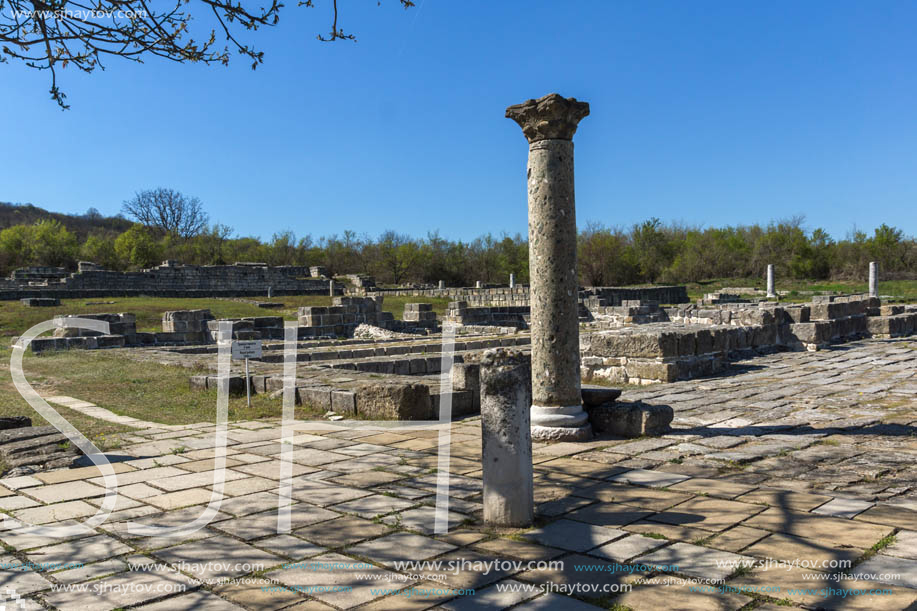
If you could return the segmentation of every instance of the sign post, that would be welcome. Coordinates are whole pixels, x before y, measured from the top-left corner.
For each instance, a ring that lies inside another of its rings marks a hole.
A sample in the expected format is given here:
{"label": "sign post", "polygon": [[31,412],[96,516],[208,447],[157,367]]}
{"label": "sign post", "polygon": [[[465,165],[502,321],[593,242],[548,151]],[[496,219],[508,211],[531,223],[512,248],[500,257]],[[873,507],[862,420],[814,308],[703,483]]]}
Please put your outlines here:
{"label": "sign post", "polygon": [[237,340],[232,343],[232,360],[244,360],[247,403],[248,407],[251,407],[250,377],[249,374],[249,358],[261,358],[262,354],[262,342],[259,340]]}

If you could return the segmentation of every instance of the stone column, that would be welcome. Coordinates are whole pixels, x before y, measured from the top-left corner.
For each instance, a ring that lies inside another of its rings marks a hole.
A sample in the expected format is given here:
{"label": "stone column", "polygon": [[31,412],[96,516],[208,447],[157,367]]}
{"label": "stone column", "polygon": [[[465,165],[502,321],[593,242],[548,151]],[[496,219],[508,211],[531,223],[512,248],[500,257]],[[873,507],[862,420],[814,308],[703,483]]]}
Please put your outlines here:
{"label": "stone column", "polygon": [[776,298],[777,296],[775,289],[775,282],[774,265],[768,263],[767,270],[767,294],[767,298]]}
{"label": "stone column", "polygon": [[530,429],[531,379],[530,362],[521,352],[500,348],[485,351],[480,364],[480,375],[484,522],[491,525],[511,527],[524,527],[532,524],[534,515],[532,441]]}
{"label": "stone column", "polygon": [[506,116],[519,124],[530,145],[528,161],[528,206],[532,356],[532,437],[537,440],[579,441],[591,439],[592,434],[587,415],[583,409],[580,388],[580,366],[576,258],[577,231],[575,218],[573,137],[579,121],[589,114],[589,104],[570,98],[566,99],[557,94],[550,95],[507,108]]}
{"label": "stone column", "polygon": [[480,281],[476,281],[475,288],[478,289],[482,288],[482,282]]}
{"label": "stone column", "polygon": [[869,297],[878,297],[878,262],[873,261],[869,263]]}
{"label": "stone column", "polygon": [[515,286],[515,281],[514,274],[511,273],[509,276],[509,286],[510,288],[514,288]]}
{"label": "stone column", "polygon": [[438,284],[438,288],[442,291],[445,287],[444,281],[442,280],[440,280]]}
{"label": "stone column", "polygon": [[329,294],[332,298],[333,297],[335,296],[335,284],[333,279],[329,281]]}

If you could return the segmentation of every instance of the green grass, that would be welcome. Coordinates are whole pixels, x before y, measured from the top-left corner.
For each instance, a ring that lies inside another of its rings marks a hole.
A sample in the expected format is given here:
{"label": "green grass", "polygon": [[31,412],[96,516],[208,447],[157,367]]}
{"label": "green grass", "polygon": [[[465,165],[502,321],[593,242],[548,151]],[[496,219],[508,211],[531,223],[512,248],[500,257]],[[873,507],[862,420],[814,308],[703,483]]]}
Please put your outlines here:
{"label": "green grass", "polygon": [[[60,314],[79,314],[125,312],[135,314],[137,321],[137,330],[144,332],[161,331],[162,312],[172,310],[209,309],[216,318],[238,318],[256,316],[281,316],[286,320],[296,320],[298,308],[305,306],[329,306],[332,302],[330,296],[283,296],[269,299],[265,298],[256,300],[284,303],[284,309],[264,309],[249,303],[227,299],[201,298],[119,297],[62,300],[60,306],[36,308],[27,307],[16,301],[0,301],[0,336],[17,336],[34,325]],[[437,298],[393,296],[384,298],[383,311],[392,312],[396,319],[402,319],[404,304],[417,302],[432,303],[434,311],[442,317],[450,299]]]}
{"label": "green grass", "polygon": [[[29,353],[24,357],[24,370],[31,385],[43,396],[65,395],[91,402],[117,414],[164,424],[189,424],[203,422],[216,422],[216,391],[190,391],[188,379],[196,370],[183,367],[136,361],[109,351],[71,351],[36,356]],[[25,402],[13,385],[8,366],[11,350],[4,345],[0,350],[0,417],[28,415],[36,426],[48,424]],[[229,397],[229,421],[281,417],[282,401],[268,399],[267,395],[253,394],[251,407],[247,406],[245,397]],[[92,439],[132,430],[128,427],[91,418],[66,407],[52,404],[55,409],[85,435]],[[321,415],[323,411],[297,405],[296,417],[306,419]]]}

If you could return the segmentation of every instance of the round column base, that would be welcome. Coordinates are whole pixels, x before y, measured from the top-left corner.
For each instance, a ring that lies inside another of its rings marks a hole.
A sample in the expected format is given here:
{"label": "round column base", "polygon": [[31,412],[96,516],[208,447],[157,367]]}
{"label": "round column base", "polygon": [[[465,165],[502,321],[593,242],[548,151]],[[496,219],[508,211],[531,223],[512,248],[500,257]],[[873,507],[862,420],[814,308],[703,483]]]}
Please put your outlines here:
{"label": "round column base", "polygon": [[564,441],[568,442],[589,441],[593,439],[592,425],[588,424],[576,427],[557,427],[533,425],[531,428],[531,434],[533,441]]}

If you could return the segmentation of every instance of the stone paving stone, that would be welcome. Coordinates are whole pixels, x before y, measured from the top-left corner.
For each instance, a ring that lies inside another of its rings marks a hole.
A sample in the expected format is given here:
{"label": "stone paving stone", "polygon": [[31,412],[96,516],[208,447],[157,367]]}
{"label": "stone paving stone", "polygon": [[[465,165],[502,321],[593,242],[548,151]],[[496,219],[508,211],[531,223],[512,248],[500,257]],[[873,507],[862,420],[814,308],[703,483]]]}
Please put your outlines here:
{"label": "stone paving stone", "polygon": [[913,531],[901,530],[895,536],[895,541],[890,545],[879,551],[879,554],[917,560],[917,532]]}
{"label": "stone paving stone", "polygon": [[540,611],[544,610],[557,611],[594,611],[601,608],[570,597],[552,593],[549,593],[534,599],[519,606],[514,607],[514,611]]}
{"label": "stone paving stone", "polygon": [[94,515],[99,509],[81,500],[77,500],[25,509],[12,512],[16,518],[25,523],[38,525]]}
{"label": "stone paving stone", "polygon": [[694,478],[676,484],[670,487],[673,490],[682,491],[697,494],[705,494],[714,497],[719,497],[729,499],[734,499],[753,490],[753,487],[716,479]]}
{"label": "stone paving stone", "polygon": [[63,611],[107,611],[161,598],[180,591],[184,588],[193,588],[194,584],[186,577],[174,571],[159,570],[159,571],[121,573],[92,583],[93,594],[75,591],[61,591],[43,594],[41,598]]}
{"label": "stone paving stone", "polygon": [[776,533],[745,549],[743,554],[759,557],[785,561],[789,563],[796,561],[803,567],[827,566],[827,562],[833,560],[843,560],[852,562],[861,555],[863,549],[846,547],[842,549],[827,545],[820,540],[808,539]]}
{"label": "stone paving stone", "polygon": [[636,556],[653,550],[667,543],[667,541],[638,535],[628,535],[628,536],[590,551],[589,554],[595,556],[620,562],[624,562]]}
{"label": "stone paving stone", "polygon": [[[877,554],[856,567],[857,572],[877,575],[876,581],[893,585],[917,589],[917,560],[888,556]],[[896,574],[898,578],[893,578]]]}
{"label": "stone paving stone", "polygon": [[343,503],[330,506],[329,509],[343,513],[354,514],[364,518],[371,519],[378,516],[406,509],[415,505],[415,503],[381,495],[370,495]]}
{"label": "stone paving stone", "polygon": [[54,572],[53,577],[58,581],[65,584],[74,583],[95,579],[114,574],[126,571],[128,567],[127,563],[120,559],[111,559],[93,563],[77,568],[68,569]]}
{"label": "stone paving stone", "polygon": [[[216,467],[216,461],[213,457],[207,459],[190,461],[183,463],[181,463],[179,468],[191,472],[213,471]],[[227,455],[224,459],[224,467],[228,468],[244,464],[246,464]]]}
{"label": "stone paving stone", "polygon": [[30,489],[25,493],[44,503],[55,503],[87,498],[106,494],[106,488],[82,481],[72,481],[63,483],[46,485]]}
{"label": "stone paving stone", "polygon": [[[36,473],[33,477],[46,484],[55,484],[92,478],[101,476],[101,472],[99,468],[95,466],[70,469],[63,469],[40,473]],[[134,470],[135,468],[125,463],[111,463],[110,467],[113,472],[118,474]]]}
{"label": "stone paving stone", "polygon": [[685,525],[715,531],[721,531],[734,525],[763,510],[760,506],[732,501],[700,497],[696,497],[686,501],[652,517],[651,521],[680,525]]}
{"label": "stone paving stone", "polygon": [[565,519],[561,519],[544,527],[527,532],[522,536],[546,546],[579,552],[586,551],[613,540],[623,537],[628,533],[624,531]]}
{"label": "stone paving stone", "polygon": [[774,507],[780,507],[798,511],[809,511],[831,500],[830,496],[815,494],[803,493],[771,488],[763,488],[741,496],[735,499],[742,502],[764,504]]}
{"label": "stone paving stone", "polygon": [[[435,507],[420,507],[415,509],[411,509],[392,515],[386,516],[380,519],[385,523],[425,534],[433,534],[435,523]],[[453,530],[470,518],[462,514],[449,511],[447,514],[447,519],[448,529]]]}
{"label": "stone paving stone", "polygon": [[741,526],[737,526],[718,534],[710,541],[708,545],[714,548],[732,552],[738,552],[769,535],[769,531]]}
{"label": "stone paving stone", "polygon": [[[119,487],[139,483],[147,483],[175,476],[189,475],[186,471],[170,466],[163,466],[144,469],[139,469],[135,471],[118,474],[118,483]],[[88,480],[91,483],[101,486],[105,485],[104,478],[99,477]]]}
{"label": "stone paving stone", "polygon": [[377,537],[390,531],[388,526],[349,516],[344,516],[335,519],[297,529],[295,534],[308,540],[328,548],[337,548],[352,544],[367,539]]}
{"label": "stone paving stone", "polygon": [[643,519],[654,514],[653,512],[640,510],[628,505],[606,502],[589,505],[566,514],[565,518],[602,526],[623,526]]}
{"label": "stone paving stone", "polygon": [[1,485],[10,490],[17,490],[34,486],[39,486],[44,482],[32,476],[20,476],[10,478],[0,479],[0,485]]}
{"label": "stone paving stone", "polygon": [[910,530],[917,530],[917,511],[912,511],[899,507],[892,507],[885,505],[877,505],[854,517],[854,522],[867,522],[892,526],[903,528]]}
{"label": "stone paving stone", "polygon": [[[646,572],[637,571],[627,572],[616,570],[615,563],[580,554],[572,554],[563,558],[564,564],[562,569],[552,568],[532,569],[515,576],[521,581],[535,583],[565,584],[572,587],[579,587],[602,588],[606,586],[610,589],[625,583],[632,583],[647,576]],[[603,566],[604,570],[576,570],[576,566]]]}
{"label": "stone paving stone", "polygon": [[216,536],[210,538],[157,550],[153,554],[164,562],[179,565],[183,572],[191,574],[198,579],[208,581],[239,576],[254,571],[267,569],[284,562],[283,558],[225,536]]}
{"label": "stone paving stone", "polygon": [[213,589],[214,593],[237,604],[246,608],[262,611],[275,611],[288,608],[295,603],[303,601],[303,596],[293,591],[280,589],[265,591],[262,587],[272,588],[277,585],[268,579],[250,577],[238,582],[231,582],[215,585]]}
{"label": "stone paving stone", "polygon": [[537,504],[535,510],[537,516],[557,517],[580,508],[591,504],[591,499],[579,498],[568,496]]}
{"label": "stone paving stone", "polygon": [[329,480],[329,481],[342,486],[349,486],[362,489],[384,484],[388,484],[405,478],[404,475],[381,471],[366,471],[337,476]]}
{"label": "stone paving stone", "polygon": [[690,542],[708,538],[712,535],[710,531],[700,529],[687,526],[666,524],[647,520],[643,520],[624,526],[623,529],[633,533],[655,535],[661,535],[668,539],[675,541],[683,541]]}
{"label": "stone paving stone", "polygon": [[[215,471],[201,472],[181,475],[162,479],[157,478],[148,482],[153,486],[169,492],[173,492],[191,488],[200,488],[214,485],[215,481]],[[245,474],[235,472],[230,469],[226,469],[224,473],[225,482],[229,482],[234,480],[246,478]]]}
{"label": "stone paving stone", "polygon": [[347,549],[346,553],[368,558],[380,564],[389,565],[396,561],[419,561],[443,554],[456,549],[453,545],[425,537],[407,533],[396,533],[373,540],[361,543]]}
{"label": "stone paving stone", "polygon": [[733,568],[726,566],[718,566],[718,562],[727,563],[732,561],[754,563],[755,559],[748,556],[724,552],[686,543],[676,543],[638,557],[633,562],[657,565],[677,566],[678,573],[701,579],[724,579],[733,573]]}
{"label": "stone paving stone", "polygon": [[132,548],[107,535],[97,535],[89,537],[65,542],[50,546],[38,548],[29,552],[28,557],[31,562],[40,563],[75,563],[79,562],[88,563],[104,560],[117,556],[133,552]]}
{"label": "stone paving stone", "polygon": [[473,548],[483,553],[489,553],[498,558],[510,557],[528,561],[548,560],[564,554],[564,550],[544,546],[517,540],[500,537],[496,539],[475,544]]}
{"label": "stone paving stone", "polygon": [[[212,528],[219,530],[244,540],[249,540],[277,534],[277,517],[278,509],[217,522],[211,524]],[[294,530],[302,526],[325,521],[338,517],[340,514],[313,506],[301,504],[292,505],[290,509],[290,525]]]}
{"label": "stone paving stone", "polygon": [[[238,517],[276,509],[281,506],[281,499],[276,493],[265,491],[237,497],[225,498],[222,500],[219,507],[221,512]],[[292,502],[288,500],[282,503],[289,504]]]}
{"label": "stone paving stone", "polygon": [[201,504],[207,504],[211,501],[212,494],[211,490],[200,488],[194,488],[145,498],[144,502],[148,504],[164,510],[169,510]]}
{"label": "stone paving stone", "polygon": [[[917,591],[907,587],[891,587],[887,584],[877,582],[861,580],[846,580],[838,583],[836,589],[858,590],[867,592],[871,590],[882,590],[887,591],[880,595],[868,595],[864,594],[849,596],[842,599],[835,597],[826,601],[830,603],[832,608],[844,611],[888,611],[906,609],[914,609],[917,604]],[[890,589],[892,593],[886,593]]]}
{"label": "stone paving stone", "polygon": [[[396,589],[410,586],[413,582],[387,581],[383,577],[392,573],[376,567],[367,566],[359,561],[340,554],[326,554],[313,559],[309,562],[323,562],[328,568],[320,567],[316,569],[296,568],[281,569],[270,572],[265,576],[290,587],[327,586],[347,586],[352,588],[346,591],[330,592],[311,592],[312,597],[341,609],[349,609],[370,601],[380,595],[374,594],[370,590],[379,588],[381,583],[386,588]],[[359,568],[333,568],[336,563],[358,564]],[[378,579],[366,577],[366,575],[375,575]]]}
{"label": "stone paving stone", "polygon": [[310,543],[300,538],[289,535],[279,535],[266,539],[258,540],[254,545],[277,555],[296,560],[320,554],[328,550],[324,548]]}
{"label": "stone paving stone", "polygon": [[660,609],[673,609],[673,599],[677,601],[677,610],[682,611],[733,611],[745,607],[753,599],[734,593],[718,593],[692,592],[688,586],[670,586],[650,584],[635,587],[629,592],[620,595],[615,602],[635,611],[656,611]]}
{"label": "stone paving stone", "polygon": [[306,480],[293,480],[292,498],[314,505],[325,507],[371,495],[373,492],[343,486],[339,486],[323,481],[319,482]]}
{"label": "stone paving stone", "polygon": [[[23,595],[47,589],[52,586],[51,582],[35,571],[25,571],[5,570],[0,573],[0,588],[4,589],[9,588],[15,591],[18,595]],[[21,561],[12,555],[0,555],[0,565],[18,564]]]}
{"label": "stone paving stone", "polygon": [[[498,611],[515,605],[535,596],[539,592],[509,591],[500,592],[494,585],[480,592],[476,591],[473,596],[462,596],[440,605],[441,608],[450,611],[462,611],[479,609],[484,610]],[[511,579],[506,579],[502,583],[512,586],[521,587],[522,583]]]}
{"label": "stone paving stone", "polygon": [[[483,485],[481,479],[453,475],[449,477],[448,481],[449,489],[449,496],[457,498],[467,498],[483,493]],[[422,489],[435,493],[437,492],[438,478],[436,474],[430,474],[422,477],[401,482],[401,484]]]}
{"label": "stone paving stone", "polygon": [[234,604],[204,590],[198,590],[177,597],[140,607],[144,611],[243,611],[243,607]]}
{"label": "stone paving stone", "polygon": [[836,498],[812,510],[813,513],[837,517],[848,518],[852,518],[875,505],[875,503],[853,499]]}
{"label": "stone paving stone", "polygon": [[693,496],[689,494],[638,486],[631,486],[615,484],[604,484],[587,488],[576,489],[573,493],[577,496],[595,499],[605,502],[612,502],[625,504],[638,508],[653,511],[663,511],[687,500]]}
{"label": "stone paving stone", "polygon": [[555,470],[567,474],[576,474],[600,480],[619,474],[625,471],[626,469],[603,463],[580,459],[578,458],[560,458],[551,460],[538,465],[538,470]]}
{"label": "stone paving stone", "polygon": [[658,488],[664,488],[685,480],[690,478],[686,476],[663,472],[644,469],[634,469],[608,478],[608,481],[646,486]]}
{"label": "stone paving stone", "polygon": [[[281,461],[269,459],[267,461],[235,467],[233,471],[244,473],[250,475],[268,479],[277,480],[281,479]],[[298,464],[294,462],[291,466],[291,472],[293,477],[317,472],[319,469]]]}
{"label": "stone paving stone", "polygon": [[16,495],[0,498],[0,510],[8,511],[12,511],[40,505],[40,503],[32,499],[23,496]]}
{"label": "stone paving stone", "polygon": [[[248,477],[246,478],[225,482],[223,488],[223,494],[232,497],[248,495],[254,493],[266,491],[277,491],[279,485],[278,481],[265,478],[255,477]],[[209,489],[213,489],[212,485]]]}
{"label": "stone paving stone", "polygon": [[460,549],[436,558],[450,569],[444,569],[440,572],[430,569],[418,571],[419,575],[432,583],[440,584],[436,587],[442,588],[444,584],[456,589],[472,589],[476,591],[488,585],[499,581],[511,575],[512,571],[502,566],[493,567],[494,556],[487,555],[468,549]]}
{"label": "stone paving stone", "polygon": [[852,520],[785,511],[773,507],[743,522],[746,526],[815,539],[833,547],[850,546],[862,549],[869,548],[883,537],[891,533],[893,529],[891,527]]}

